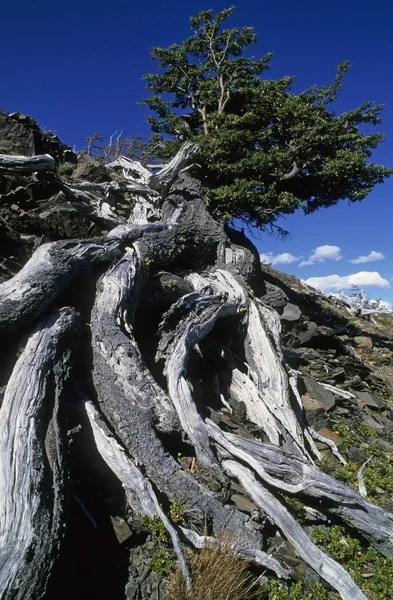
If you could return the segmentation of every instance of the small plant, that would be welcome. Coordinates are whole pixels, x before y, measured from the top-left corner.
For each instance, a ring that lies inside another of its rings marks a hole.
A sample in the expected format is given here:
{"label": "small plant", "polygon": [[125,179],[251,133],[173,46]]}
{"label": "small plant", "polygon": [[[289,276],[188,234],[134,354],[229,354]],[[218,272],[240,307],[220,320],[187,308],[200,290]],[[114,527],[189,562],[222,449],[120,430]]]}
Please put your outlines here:
{"label": "small plant", "polygon": [[331,600],[335,599],[339,600],[340,596],[336,592],[329,591],[320,584],[313,585],[313,590],[309,593],[306,592],[304,584],[301,582],[297,582],[290,584],[278,581],[279,580],[272,580],[262,587],[262,591],[261,600]]}
{"label": "small plant", "polygon": [[[363,468],[363,479],[369,499],[377,505],[387,505],[391,508],[393,501],[393,457],[384,453],[382,449],[376,444],[371,444],[366,452],[368,456],[377,456],[379,460],[372,460]],[[348,485],[352,485],[356,488],[358,487],[357,474],[360,466],[351,461],[348,465],[338,468],[335,473],[336,477]],[[373,454],[373,450],[377,452],[377,455]]]}
{"label": "small plant", "polygon": [[282,499],[288,509],[295,518],[299,521],[304,521],[306,514],[304,507],[304,503],[298,498],[285,495],[282,495]]}
{"label": "small plant", "polygon": [[59,176],[70,176],[73,172],[75,168],[75,165],[70,163],[64,162],[66,163],[62,163],[58,164],[56,169]]}
{"label": "small plant", "polygon": [[373,431],[366,423],[362,422],[356,425],[356,431],[362,436],[366,438],[371,437],[375,434]]}
{"label": "small plant", "polygon": [[247,563],[233,554],[233,538],[227,534],[222,534],[219,540],[212,544],[207,544],[198,552],[191,553],[188,562],[191,576],[192,586],[191,597],[187,593],[182,575],[178,568],[167,580],[166,596],[168,600],[250,600],[256,597],[256,581],[247,573]]}
{"label": "small plant", "polygon": [[169,539],[167,531],[162,520],[158,515],[154,515],[153,517],[143,516],[140,517],[140,522],[143,526],[148,528],[151,533],[162,543],[167,543]]}
{"label": "small plant", "polygon": [[169,512],[172,522],[177,523],[182,523],[184,520],[186,504],[185,500],[174,501],[170,506],[170,510]]}
{"label": "small plant", "polygon": [[349,428],[344,422],[343,417],[334,416],[334,425],[333,432],[337,435],[339,435],[342,441],[342,446],[347,448],[353,445],[357,445],[358,441],[356,435]]}
{"label": "small plant", "polygon": [[393,559],[387,558],[383,556],[376,550],[372,547],[364,547],[359,540],[346,534],[344,528],[336,525],[328,528],[314,527],[312,532],[312,536],[315,542],[325,550],[336,560],[341,563],[352,576],[369,600],[386,600],[392,597],[393,565]]}
{"label": "small plant", "polygon": [[166,577],[175,567],[176,563],[173,557],[169,551],[165,550],[159,550],[153,554],[150,564],[151,571],[155,573],[158,576],[162,578]]}

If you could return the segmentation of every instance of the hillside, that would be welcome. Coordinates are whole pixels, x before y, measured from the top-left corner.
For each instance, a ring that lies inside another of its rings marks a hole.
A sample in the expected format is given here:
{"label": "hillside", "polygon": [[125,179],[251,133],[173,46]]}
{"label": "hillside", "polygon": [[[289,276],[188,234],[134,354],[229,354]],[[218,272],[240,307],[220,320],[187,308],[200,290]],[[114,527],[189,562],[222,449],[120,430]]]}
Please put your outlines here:
{"label": "hillside", "polygon": [[161,170],[120,158],[107,166],[83,153],[77,154],[25,115],[0,113],[0,389],[0,597],[8,599],[158,599],[164,596],[168,576],[178,565],[191,599],[195,576],[191,553],[230,533],[225,552],[248,562],[251,575],[258,578],[255,598],[280,600],[340,598],[382,600],[392,597],[393,567],[393,321],[390,316],[354,317],[338,299],[330,298],[287,274],[260,265],[257,251],[245,235],[211,218],[200,185],[189,169],[195,149],[188,144]]}

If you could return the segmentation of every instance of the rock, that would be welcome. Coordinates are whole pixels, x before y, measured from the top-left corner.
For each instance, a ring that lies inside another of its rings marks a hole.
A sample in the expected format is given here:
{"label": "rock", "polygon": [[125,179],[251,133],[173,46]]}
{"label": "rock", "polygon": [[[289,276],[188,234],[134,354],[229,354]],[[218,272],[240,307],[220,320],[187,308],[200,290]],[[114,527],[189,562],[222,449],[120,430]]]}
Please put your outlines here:
{"label": "rock", "polygon": [[133,600],[137,598],[138,596],[139,588],[139,584],[136,580],[130,579],[125,588],[126,596],[127,600]]}
{"label": "rock", "polygon": [[385,452],[393,452],[393,445],[392,445],[385,440],[382,439],[377,437],[370,437],[368,440],[368,441],[376,443],[383,449],[387,451]]}
{"label": "rock", "polygon": [[286,305],[288,301],[288,297],[282,289],[275,285],[269,282],[265,282],[266,289],[266,293],[260,298],[263,302],[280,313],[282,312],[282,308]]}
{"label": "rock", "polygon": [[238,494],[232,494],[231,499],[232,501],[240,511],[249,513],[253,513],[253,512],[258,510],[258,509],[255,504],[253,504],[250,500],[243,496]]}
{"label": "rock", "polygon": [[351,446],[348,450],[348,454],[350,459],[360,465],[364,464],[367,459],[367,455],[360,450],[360,449],[355,446]]}
{"label": "rock", "polygon": [[309,396],[315,401],[319,402],[324,411],[327,411],[334,407],[336,402],[334,395],[330,391],[326,389],[313,379],[309,377],[303,377],[304,386]]}
{"label": "rock", "polygon": [[378,422],[370,415],[366,413],[363,413],[362,416],[363,421],[372,429],[375,431],[381,431],[384,429],[384,425]]}
{"label": "rock", "polygon": [[299,320],[301,316],[301,311],[299,307],[293,304],[289,303],[285,305],[284,310],[281,316],[280,317],[281,320],[287,322],[295,322]]}
{"label": "rock", "polygon": [[37,123],[32,117],[18,113],[10,113],[0,112],[0,153],[6,154],[31,156],[41,154],[49,154],[59,163],[69,162],[75,164],[77,161],[77,155],[52,132],[42,130]]}
{"label": "rock", "polygon": [[318,429],[325,426],[327,420],[324,416],[325,412],[325,408],[323,404],[319,401],[312,398],[307,394],[302,395],[302,402],[304,411],[306,415],[307,421],[308,424],[315,429]]}
{"label": "rock", "polygon": [[373,343],[372,339],[368,336],[355,336],[354,338],[354,342],[355,344],[358,348],[371,351],[373,348]]}
{"label": "rock", "polygon": [[356,391],[357,401],[359,408],[364,408],[364,406],[368,406],[374,408],[383,408],[384,404],[382,400],[376,396],[366,391]]}
{"label": "rock", "polygon": [[119,543],[122,543],[129,538],[132,534],[131,530],[126,521],[122,518],[118,516],[111,517],[112,526],[116,536]]}
{"label": "rock", "polygon": [[77,166],[72,174],[72,179],[77,180],[94,182],[95,183],[101,183],[110,182],[111,178],[109,173],[104,164],[100,160],[88,156],[84,156],[84,157],[80,159]]}
{"label": "rock", "polygon": [[0,112],[0,154],[20,155],[31,156],[35,154],[35,149],[34,136],[31,130],[27,129],[23,124],[14,119],[8,114]]}
{"label": "rock", "polygon": [[311,341],[313,337],[317,334],[318,328],[316,324],[317,323],[312,322],[308,321],[310,322],[306,322],[306,330],[298,334],[298,338],[301,345],[304,345]]}
{"label": "rock", "polygon": [[[324,427],[318,431],[319,434],[325,438],[326,438],[332,441],[337,445],[335,446],[339,446],[343,443],[340,437],[332,431],[326,427]],[[322,442],[316,442],[316,446],[320,449],[322,449],[326,447],[326,445]]]}

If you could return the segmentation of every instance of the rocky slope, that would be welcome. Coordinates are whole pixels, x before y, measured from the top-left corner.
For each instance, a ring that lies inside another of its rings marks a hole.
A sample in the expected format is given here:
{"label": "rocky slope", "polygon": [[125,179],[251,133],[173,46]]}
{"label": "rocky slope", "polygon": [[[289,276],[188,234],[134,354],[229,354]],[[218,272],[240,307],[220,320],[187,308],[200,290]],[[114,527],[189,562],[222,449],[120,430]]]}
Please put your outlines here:
{"label": "rocky slope", "polygon": [[[393,509],[393,489],[381,477],[377,483],[370,477],[378,462],[393,457],[393,330],[388,320],[374,321],[350,315],[342,304],[306,286],[293,277],[270,268],[258,270],[250,284],[263,303],[278,312],[281,324],[281,344],[287,369],[296,372],[305,421],[322,437],[315,442],[328,471],[336,474],[355,489],[359,486],[357,471],[370,458],[364,470],[364,485],[370,498],[389,510]],[[0,283],[7,282],[18,273],[37,249],[45,243],[66,240],[100,238],[129,215],[138,203],[138,192],[126,185],[122,169],[108,168],[86,155],[77,155],[52,134],[43,132],[29,116],[1,113],[0,118],[0,154],[31,156],[48,153],[56,160],[56,170],[28,173],[0,167]],[[69,531],[59,571],[62,584],[46,591],[46,598],[150,598],[156,600],[162,597],[167,563],[172,560],[162,533],[125,502],[122,486],[92,446],[88,424],[77,407],[71,406],[66,416],[70,498],[66,509]],[[292,547],[258,511],[255,504],[238,483],[225,484],[197,461],[181,437],[164,438],[171,453],[183,468],[216,495],[225,506],[235,507],[264,531],[264,548],[311,588],[317,579]],[[156,320],[168,307],[191,289],[184,278],[185,268],[180,262],[170,274],[163,271],[146,285],[142,304],[138,309],[135,329],[144,359],[161,385],[160,375],[149,356],[154,343]],[[245,405],[235,399],[223,406],[210,399],[201,379],[210,380],[211,374],[195,353],[190,363],[190,376],[206,414],[216,425],[243,438],[267,441],[263,428],[248,420]],[[56,300],[55,307],[72,306],[88,323],[97,279],[103,272],[102,264],[97,264],[89,278],[82,272]],[[0,356],[0,384],[3,395],[17,356],[22,353],[30,328],[22,328],[17,335],[3,327],[3,349]],[[306,531],[316,524],[332,524],[317,501],[303,516]],[[179,501],[170,505],[174,522],[184,519],[191,527],[193,518]],[[92,391],[90,375],[82,359],[77,369],[84,393]],[[333,441],[348,465],[344,468],[325,440]],[[235,246],[240,234],[232,231]],[[384,597],[368,593],[370,598]]]}

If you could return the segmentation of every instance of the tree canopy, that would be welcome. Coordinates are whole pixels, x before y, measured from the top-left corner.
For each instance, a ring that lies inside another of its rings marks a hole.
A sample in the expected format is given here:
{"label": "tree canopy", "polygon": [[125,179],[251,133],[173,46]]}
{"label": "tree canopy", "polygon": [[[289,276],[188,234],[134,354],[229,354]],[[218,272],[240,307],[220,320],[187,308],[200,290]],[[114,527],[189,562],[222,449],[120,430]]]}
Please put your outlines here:
{"label": "tree canopy", "polygon": [[154,47],[151,56],[158,64],[158,72],[144,75],[151,96],[143,101],[153,112],[148,117],[155,138],[161,141],[161,154],[173,153],[186,138],[199,144],[199,175],[207,189],[213,214],[221,218],[237,218],[261,228],[271,225],[281,214],[290,214],[300,207],[307,213],[334,205],[343,198],[353,202],[364,199],[376,185],[392,174],[393,170],[370,162],[372,151],[385,139],[382,132],[365,133],[363,125],[380,126],[383,105],[367,102],[348,112],[337,114],[331,106],[341,88],[343,78],[350,68],[349,61],[339,64],[333,83],[321,86],[314,86],[298,94],[291,91],[295,78],[269,79],[265,77],[272,55],[267,54],[258,59],[248,57],[244,54],[257,39],[252,27],[226,29],[223,24],[234,13],[232,7],[213,14],[212,10],[203,11],[190,19],[193,34],[181,43],[164,48]]}

